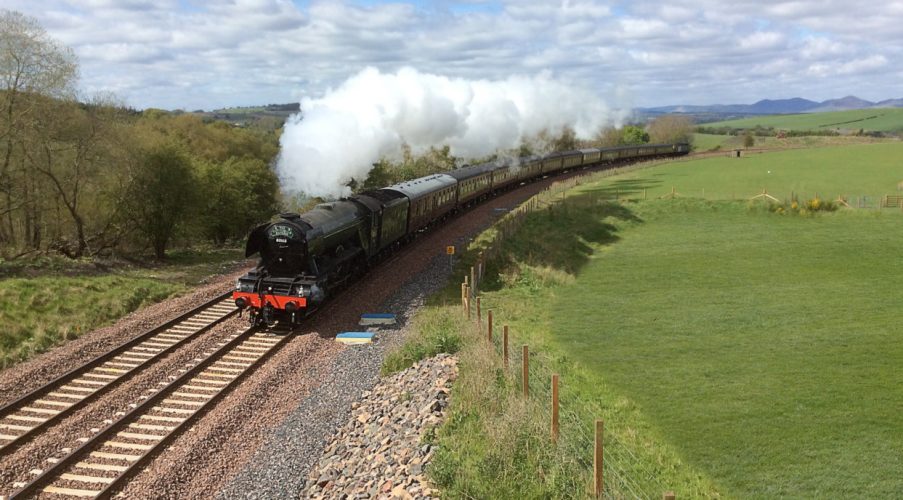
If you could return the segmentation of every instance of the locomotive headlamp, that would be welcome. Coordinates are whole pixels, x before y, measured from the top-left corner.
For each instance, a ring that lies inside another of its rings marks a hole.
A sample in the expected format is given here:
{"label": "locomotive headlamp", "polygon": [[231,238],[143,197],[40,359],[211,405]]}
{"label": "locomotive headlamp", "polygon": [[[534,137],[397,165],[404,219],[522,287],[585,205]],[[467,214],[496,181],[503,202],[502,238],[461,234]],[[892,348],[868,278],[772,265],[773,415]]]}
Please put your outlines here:
{"label": "locomotive headlamp", "polygon": [[235,289],[240,292],[251,293],[254,291],[254,283],[250,282],[242,281],[240,278],[236,283]]}

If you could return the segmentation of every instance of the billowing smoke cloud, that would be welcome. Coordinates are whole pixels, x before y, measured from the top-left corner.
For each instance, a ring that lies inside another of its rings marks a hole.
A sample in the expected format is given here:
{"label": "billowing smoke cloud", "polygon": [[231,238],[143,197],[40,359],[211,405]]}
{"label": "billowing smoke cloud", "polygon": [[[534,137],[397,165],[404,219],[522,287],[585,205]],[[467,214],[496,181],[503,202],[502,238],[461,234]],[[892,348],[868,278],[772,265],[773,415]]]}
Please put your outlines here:
{"label": "billowing smoke cloud", "polygon": [[306,98],[301,101],[302,114],[291,118],[286,124],[282,137],[278,171],[286,188],[312,196],[337,197],[350,194],[346,185],[351,179],[364,180],[375,162],[384,157],[399,158],[403,142],[408,144],[415,154],[434,146],[449,145],[453,154],[459,157],[474,158],[519,146],[521,139],[534,136],[545,128],[555,134],[569,124],[581,138],[589,138],[612,119],[612,114],[602,100],[588,89],[558,80],[544,74],[534,77],[511,77],[502,81],[468,80],[421,73],[408,67],[393,74],[385,74],[373,68],[367,68],[317,99]]}

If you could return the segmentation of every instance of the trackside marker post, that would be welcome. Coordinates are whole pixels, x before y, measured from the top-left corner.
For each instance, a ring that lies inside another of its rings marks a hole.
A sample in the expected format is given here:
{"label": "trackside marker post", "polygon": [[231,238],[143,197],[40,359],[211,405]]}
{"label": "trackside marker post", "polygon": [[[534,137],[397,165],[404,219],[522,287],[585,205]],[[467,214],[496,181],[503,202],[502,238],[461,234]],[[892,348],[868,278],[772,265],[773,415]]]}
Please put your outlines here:
{"label": "trackside marker post", "polygon": [[675,493],[671,491],[670,491],[663,493],[663,500],[675,500]]}

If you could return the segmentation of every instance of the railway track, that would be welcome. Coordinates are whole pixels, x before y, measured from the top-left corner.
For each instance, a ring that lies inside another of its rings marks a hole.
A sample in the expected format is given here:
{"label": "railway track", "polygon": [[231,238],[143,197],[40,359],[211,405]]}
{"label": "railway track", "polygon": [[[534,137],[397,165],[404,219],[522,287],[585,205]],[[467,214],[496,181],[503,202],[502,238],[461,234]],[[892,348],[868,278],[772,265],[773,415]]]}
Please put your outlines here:
{"label": "railway track", "polygon": [[231,292],[221,295],[103,354],[10,403],[0,409],[0,457],[5,456],[32,438],[125,380],[152,366],[154,362],[238,312],[237,308],[230,302]]}
{"label": "railway track", "polygon": [[266,330],[253,326],[226,337],[220,347],[207,353],[192,367],[106,427],[100,430],[71,453],[58,461],[20,489],[12,493],[10,498],[30,498],[36,496],[91,498],[108,498],[157,453],[197,418],[224,396],[238,383],[291,338],[289,328],[277,328]]}

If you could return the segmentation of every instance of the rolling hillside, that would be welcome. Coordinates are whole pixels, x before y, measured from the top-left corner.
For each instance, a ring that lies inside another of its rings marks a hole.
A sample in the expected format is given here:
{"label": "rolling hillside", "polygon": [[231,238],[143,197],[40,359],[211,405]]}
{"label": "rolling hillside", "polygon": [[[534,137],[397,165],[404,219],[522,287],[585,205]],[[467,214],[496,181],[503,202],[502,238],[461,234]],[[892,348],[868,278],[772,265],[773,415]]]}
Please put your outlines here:
{"label": "rolling hillside", "polygon": [[707,123],[706,127],[717,127],[722,126],[736,128],[752,128],[758,125],[765,127],[772,127],[777,129],[796,130],[858,130],[884,132],[903,132],[903,109],[895,108],[876,108],[831,112],[782,115],[768,115],[711,123]]}

